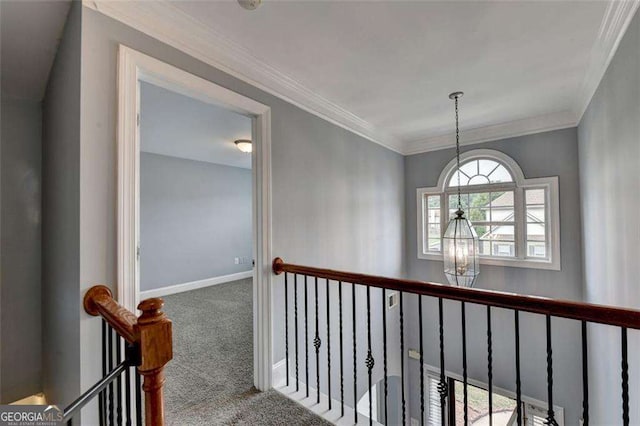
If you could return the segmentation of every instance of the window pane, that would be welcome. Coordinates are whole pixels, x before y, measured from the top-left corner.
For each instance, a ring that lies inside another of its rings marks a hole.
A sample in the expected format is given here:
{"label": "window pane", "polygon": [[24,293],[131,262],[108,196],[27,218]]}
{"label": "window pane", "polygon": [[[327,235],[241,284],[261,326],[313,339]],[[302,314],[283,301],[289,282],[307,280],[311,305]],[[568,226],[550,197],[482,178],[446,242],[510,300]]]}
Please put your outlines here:
{"label": "window pane", "polygon": [[[489,425],[489,394],[487,390],[468,384],[467,387],[467,405],[470,425]],[[508,426],[513,413],[517,406],[517,402],[511,398],[505,397],[494,392],[492,395],[492,412],[493,410],[492,423],[495,426]],[[454,388],[455,394],[455,426],[464,425],[464,384],[456,379]]]}
{"label": "window pane", "polygon": [[428,242],[427,250],[433,252],[440,252],[441,250],[441,239],[437,238],[430,238],[429,237]]}
{"label": "window pane", "polygon": [[473,222],[480,221],[488,221],[490,220],[489,216],[489,212],[488,209],[470,208],[467,213],[468,213],[466,217]]}
{"label": "window pane", "polygon": [[504,191],[502,192],[491,192],[491,207],[495,208],[508,207],[514,207],[514,191]]}
{"label": "window pane", "polygon": [[489,176],[491,183],[513,182],[513,178],[507,169],[503,165],[499,165]]}
{"label": "window pane", "polygon": [[488,239],[500,241],[514,241],[515,233],[515,227],[512,225],[499,225],[497,226],[491,226],[491,231]]}
{"label": "window pane", "polygon": [[545,189],[534,189],[532,190],[526,190],[526,204],[529,205],[535,204],[538,205],[544,205],[546,200],[545,197]]}
{"label": "window pane", "polygon": [[544,258],[546,258],[546,247],[544,242],[529,242],[528,240],[527,245],[527,252],[529,257]]}
{"label": "window pane", "polygon": [[441,199],[440,195],[432,195],[434,196],[429,196],[427,197],[428,199],[427,205],[429,209],[434,208],[439,208],[440,206],[440,199]]}
{"label": "window pane", "polygon": [[486,159],[483,159],[479,160],[479,173],[485,176],[489,176],[490,173],[494,171],[494,169],[500,165],[498,162],[492,160]]}
{"label": "window pane", "polygon": [[534,207],[528,206],[527,209],[527,219],[526,217],[527,222],[544,222],[545,220],[545,208],[542,204],[542,206],[532,206]]}
{"label": "window pane", "polygon": [[488,184],[490,183],[489,179],[485,176],[481,175],[477,175],[472,177],[469,179],[468,185],[479,185]]}
{"label": "window pane", "polygon": [[500,257],[515,257],[515,243],[511,242],[501,241],[492,241],[492,255]]}
{"label": "window pane", "polygon": [[491,193],[487,192],[483,193],[475,193],[469,194],[469,201],[470,207],[484,208],[486,209],[490,206],[490,201]]}
{"label": "window pane", "polygon": [[433,223],[428,225],[428,232],[429,238],[438,238],[441,236],[440,229],[440,224],[438,223],[433,224]]}
{"label": "window pane", "polygon": [[487,240],[480,240],[479,243],[479,254],[484,256],[488,256],[491,255],[491,242]]}
{"label": "window pane", "polygon": [[472,177],[478,174],[478,161],[476,160],[472,160],[472,161],[465,163],[461,165],[460,169],[463,173],[469,177]]}
{"label": "window pane", "polygon": [[489,236],[490,226],[480,225],[474,225],[473,228],[474,228],[479,239],[489,239]]}
{"label": "window pane", "polygon": [[545,223],[527,223],[527,241],[545,241]]}

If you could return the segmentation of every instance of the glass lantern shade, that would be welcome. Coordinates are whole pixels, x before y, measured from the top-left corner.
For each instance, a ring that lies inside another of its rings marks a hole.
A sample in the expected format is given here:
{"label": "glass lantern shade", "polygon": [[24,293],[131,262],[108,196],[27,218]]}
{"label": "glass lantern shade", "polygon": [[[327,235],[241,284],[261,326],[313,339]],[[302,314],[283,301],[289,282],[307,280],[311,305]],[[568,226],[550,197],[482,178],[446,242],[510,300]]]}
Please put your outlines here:
{"label": "glass lantern shade", "polygon": [[445,232],[443,239],[444,271],[449,284],[465,287],[472,287],[479,272],[479,248],[478,237],[469,220],[465,218],[463,210],[457,210],[455,218],[451,219]]}

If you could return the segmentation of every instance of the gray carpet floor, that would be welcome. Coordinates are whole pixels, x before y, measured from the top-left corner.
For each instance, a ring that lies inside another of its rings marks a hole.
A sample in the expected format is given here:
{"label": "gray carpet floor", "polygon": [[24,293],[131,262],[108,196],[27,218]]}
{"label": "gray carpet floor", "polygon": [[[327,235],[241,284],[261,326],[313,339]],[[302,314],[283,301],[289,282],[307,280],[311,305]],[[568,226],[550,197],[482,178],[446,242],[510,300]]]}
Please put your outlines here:
{"label": "gray carpet floor", "polygon": [[275,391],[259,392],[253,387],[252,280],[246,279],[164,297],[166,314],[173,321],[174,349],[174,359],[166,366],[165,403],[166,423],[177,426],[200,425],[330,425],[322,419],[295,402]]}

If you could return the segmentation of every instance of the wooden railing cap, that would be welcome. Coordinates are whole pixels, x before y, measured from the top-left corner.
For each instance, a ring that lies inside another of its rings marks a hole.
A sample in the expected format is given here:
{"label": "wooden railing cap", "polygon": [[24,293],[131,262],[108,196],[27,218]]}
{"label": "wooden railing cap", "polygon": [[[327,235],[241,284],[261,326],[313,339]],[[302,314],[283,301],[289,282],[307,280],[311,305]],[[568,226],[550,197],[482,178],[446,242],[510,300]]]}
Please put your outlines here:
{"label": "wooden railing cap", "polygon": [[96,301],[100,299],[104,300],[112,297],[112,292],[107,286],[103,285],[96,285],[89,289],[85,294],[83,301],[83,306],[86,312],[92,316],[96,316],[100,315]]}

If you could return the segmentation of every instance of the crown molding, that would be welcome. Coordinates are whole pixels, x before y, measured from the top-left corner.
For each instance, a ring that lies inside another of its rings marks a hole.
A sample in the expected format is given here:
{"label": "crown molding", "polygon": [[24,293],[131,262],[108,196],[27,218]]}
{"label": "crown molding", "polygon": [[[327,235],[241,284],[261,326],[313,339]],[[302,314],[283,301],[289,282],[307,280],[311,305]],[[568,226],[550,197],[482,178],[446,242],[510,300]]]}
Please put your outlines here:
{"label": "crown molding", "polygon": [[221,33],[207,26],[164,0],[144,2],[132,1],[83,0],[83,5],[130,26],[228,74],[343,128],[396,152],[401,153],[402,143],[399,139],[377,128],[372,124],[342,107],[319,95],[289,76],[254,56],[245,48],[234,42]]}
{"label": "crown molding", "polygon": [[[573,111],[562,111],[560,112],[493,125],[469,129],[464,129],[461,133],[460,145],[470,145],[495,140],[504,139],[549,131],[573,127],[577,126],[577,121]],[[449,133],[406,142],[403,151],[404,155],[411,155],[448,148],[455,146],[455,133]]]}
{"label": "crown molding", "polygon": [[[402,140],[378,128],[371,123],[333,102],[321,96],[291,77],[252,55],[249,50],[177,8],[165,0],[143,2],[133,1],[83,0],[83,5],[124,23],[228,74],[343,128],[403,155],[409,155],[447,148],[455,145],[454,134],[431,136],[415,140]],[[563,111],[464,131],[461,144],[466,145],[577,126],[616,51],[620,41],[640,4],[640,0],[610,0],[605,12],[597,38],[592,49],[589,65],[572,111]]]}
{"label": "crown molding", "polygon": [[591,52],[590,62],[582,84],[576,104],[575,111],[578,123],[580,121],[599,85],[607,69],[617,50],[619,44],[624,35],[640,4],[640,0],[611,0],[608,5],[602,20],[598,35]]}

